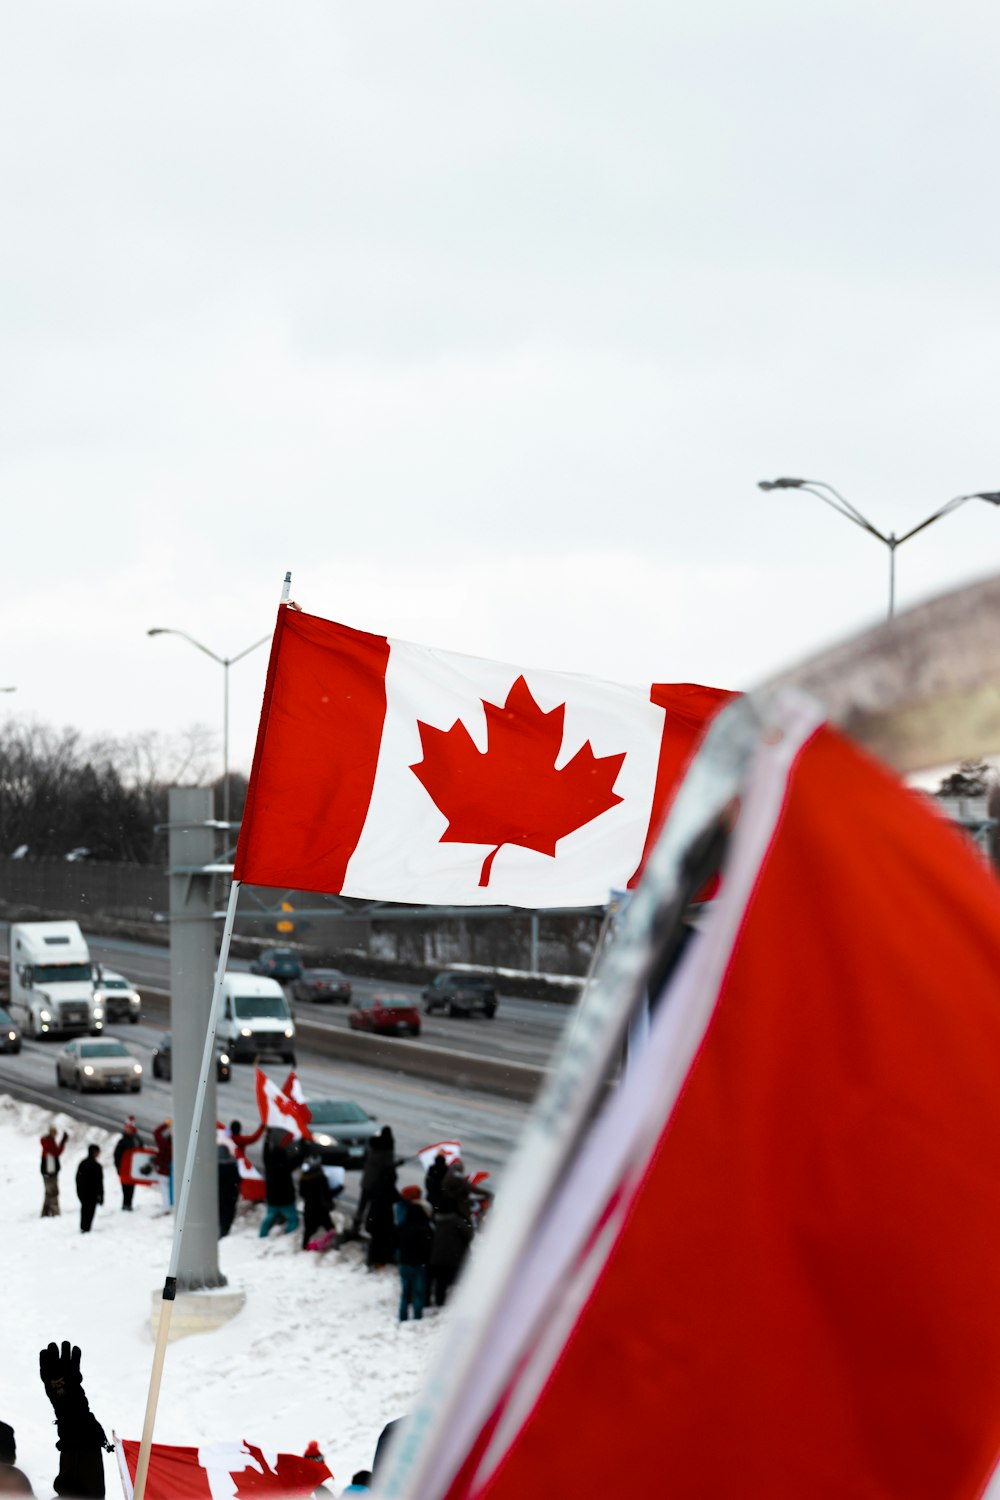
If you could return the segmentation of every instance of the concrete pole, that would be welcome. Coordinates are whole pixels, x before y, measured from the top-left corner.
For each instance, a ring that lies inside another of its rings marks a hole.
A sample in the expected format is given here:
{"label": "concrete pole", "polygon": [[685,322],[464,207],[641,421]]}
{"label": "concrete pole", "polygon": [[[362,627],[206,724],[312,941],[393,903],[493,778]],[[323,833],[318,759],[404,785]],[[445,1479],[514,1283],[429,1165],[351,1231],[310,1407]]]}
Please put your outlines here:
{"label": "concrete pole", "polygon": [[[215,830],[208,825],[213,816],[211,788],[188,788],[169,791],[170,947],[173,1120],[173,1152],[175,1175],[179,1177],[190,1135],[213,990],[215,968],[212,876],[193,873],[215,860]],[[215,1141],[216,1085],[214,1070],[208,1080],[200,1126],[199,1157],[193,1173],[178,1261],[177,1286],[180,1292],[227,1285],[218,1265],[218,1171]]]}

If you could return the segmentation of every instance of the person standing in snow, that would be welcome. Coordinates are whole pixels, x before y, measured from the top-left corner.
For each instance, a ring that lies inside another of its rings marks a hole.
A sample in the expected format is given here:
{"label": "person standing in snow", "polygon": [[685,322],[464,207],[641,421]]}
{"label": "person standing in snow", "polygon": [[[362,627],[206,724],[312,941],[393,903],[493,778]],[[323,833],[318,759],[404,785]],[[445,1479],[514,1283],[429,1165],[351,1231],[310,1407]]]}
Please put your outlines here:
{"label": "person standing in snow", "polygon": [[320,1228],[333,1231],[334,1226],[331,1217],[333,1196],[319,1157],[308,1157],[300,1174],[299,1189],[303,1207],[303,1231],[302,1248],[306,1249]]}
{"label": "person standing in snow", "polygon": [[57,1126],[52,1121],[46,1133],[41,1139],[41,1170],[44,1186],[44,1197],[41,1217],[60,1216],[59,1185],[60,1159],[68,1139],[68,1134],[64,1131],[61,1140],[57,1140]]}
{"label": "person standing in snow", "polygon": [[132,1207],[135,1185],[131,1178],[131,1159],[126,1160],[134,1150],[141,1146],[141,1139],[138,1132],[136,1118],[129,1114],[124,1123],[122,1133],[114,1149],[114,1164],[122,1187],[122,1211],[131,1211]]}
{"label": "person standing in snow", "polygon": [[435,1214],[429,1270],[431,1301],[439,1307],[444,1305],[451,1287],[457,1279],[473,1237],[473,1226],[469,1220],[453,1209],[446,1209]]}
{"label": "person standing in snow", "polygon": [[161,1211],[165,1214],[170,1212],[173,1200],[172,1187],[172,1160],[173,1156],[172,1137],[172,1120],[168,1118],[154,1128],[153,1135],[155,1150],[153,1161],[153,1168],[159,1183],[161,1194]]}
{"label": "person standing in snow", "polygon": [[88,1147],[88,1155],[78,1166],[76,1176],[76,1186],[77,1196],[80,1202],[80,1228],[82,1233],[90,1232],[97,1204],[104,1202],[103,1171],[98,1160],[99,1154],[99,1146],[93,1144]]}
{"label": "person standing in snow", "polygon": [[399,1308],[399,1322],[406,1322],[412,1305],[414,1320],[422,1320],[427,1288],[427,1268],[433,1236],[429,1215],[420,1198],[420,1190],[416,1185],[403,1188],[401,1194],[401,1212],[396,1232],[397,1255],[399,1264],[401,1294]]}
{"label": "person standing in snow", "polygon": [[436,1211],[444,1206],[441,1195],[441,1187],[448,1168],[447,1160],[443,1153],[438,1152],[435,1156],[425,1175],[425,1192],[427,1201],[432,1210]]}
{"label": "person standing in snow", "polygon": [[231,1229],[240,1195],[240,1182],[239,1169],[233,1152],[227,1144],[220,1142],[217,1147],[217,1155],[219,1226],[219,1238],[225,1237]]}
{"label": "person standing in snow", "polygon": [[295,1204],[296,1195],[293,1174],[293,1157],[280,1130],[270,1129],[265,1137],[263,1155],[267,1211],[259,1231],[259,1238],[265,1238],[274,1224],[280,1220],[284,1221],[286,1234],[294,1232],[298,1226],[298,1214]]}

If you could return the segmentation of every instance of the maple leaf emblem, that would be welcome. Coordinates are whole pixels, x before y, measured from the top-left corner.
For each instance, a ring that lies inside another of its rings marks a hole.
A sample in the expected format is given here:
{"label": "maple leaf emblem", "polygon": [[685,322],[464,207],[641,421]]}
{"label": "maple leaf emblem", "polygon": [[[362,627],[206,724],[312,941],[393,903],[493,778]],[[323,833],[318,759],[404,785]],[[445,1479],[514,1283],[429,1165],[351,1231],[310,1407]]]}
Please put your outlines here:
{"label": "maple leaf emblem", "polygon": [[508,843],[554,857],[557,841],[624,800],[612,790],[626,753],[596,757],[588,739],[561,770],[554,767],[563,742],[565,703],[544,713],[535,701],[522,675],[517,677],[502,707],[482,699],[487,721],[487,749],[481,753],[460,718],[446,731],[418,721],[423,759],[410,767],[449,823],[440,841],[493,845],[481,869],[479,886],[487,887],[495,854]]}

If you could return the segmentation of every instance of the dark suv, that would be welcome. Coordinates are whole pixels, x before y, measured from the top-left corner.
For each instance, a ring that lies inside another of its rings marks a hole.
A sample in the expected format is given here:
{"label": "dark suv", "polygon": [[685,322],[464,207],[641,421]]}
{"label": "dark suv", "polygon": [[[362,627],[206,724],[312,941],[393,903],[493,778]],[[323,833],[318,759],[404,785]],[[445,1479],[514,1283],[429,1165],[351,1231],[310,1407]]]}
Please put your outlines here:
{"label": "dark suv", "polygon": [[497,999],[493,981],[486,976],[456,972],[446,972],[436,976],[432,983],[422,991],[425,1013],[430,1014],[437,1010],[444,1010],[451,1016],[470,1016],[478,1012],[488,1019],[494,1018],[497,1007]]}
{"label": "dark suv", "polygon": [[301,961],[295,952],[286,948],[270,948],[262,951],[257,958],[249,964],[249,973],[272,978],[281,983],[298,981],[301,977],[303,971]]}

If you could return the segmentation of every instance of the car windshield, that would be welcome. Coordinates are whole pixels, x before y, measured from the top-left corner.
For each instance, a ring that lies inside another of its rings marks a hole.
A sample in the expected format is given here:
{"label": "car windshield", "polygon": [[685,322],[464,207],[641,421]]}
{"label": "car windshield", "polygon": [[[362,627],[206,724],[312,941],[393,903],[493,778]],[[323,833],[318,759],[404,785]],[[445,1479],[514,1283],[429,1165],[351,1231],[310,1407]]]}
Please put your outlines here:
{"label": "car windshield", "polygon": [[341,972],[334,969],[313,969],[305,971],[304,976],[307,980],[328,981],[334,981],[339,980],[343,977]]}
{"label": "car windshield", "polygon": [[369,1115],[358,1105],[352,1101],[313,1100],[307,1102],[311,1112],[311,1122],[312,1126],[330,1124],[369,1123]]}
{"label": "car windshield", "polygon": [[13,1020],[9,1013],[4,1009],[0,1007],[0,1026],[8,1026],[13,1025]]}
{"label": "car windshield", "polygon": [[290,960],[295,961],[295,955],[289,950],[274,949],[265,952],[264,957],[273,960],[285,961]]}
{"label": "car windshield", "polygon": [[382,1009],[413,1009],[413,1003],[410,999],[404,996],[397,996],[383,996],[378,998],[376,1002]]}
{"label": "car windshield", "polygon": [[288,1015],[287,1005],[282,998],[275,996],[237,996],[233,1000],[235,1015],[241,1019],[287,1019]]}
{"label": "car windshield", "polygon": [[99,987],[105,990],[126,990],[131,988],[127,980],[120,978],[111,978],[105,977],[99,983]]}
{"label": "car windshield", "polygon": [[129,1053],[122,1043],[111,1040],[96,1042],[81,1044],[80,1055],[88,1058],[103,1057],[130,1057]]}
{"label": "car windshield", "polygon": [[33,980],[36,985],[48,982],[92,981],[92,970],[90,964],[65,964],[63,965],[35,965],[33,969]]}

